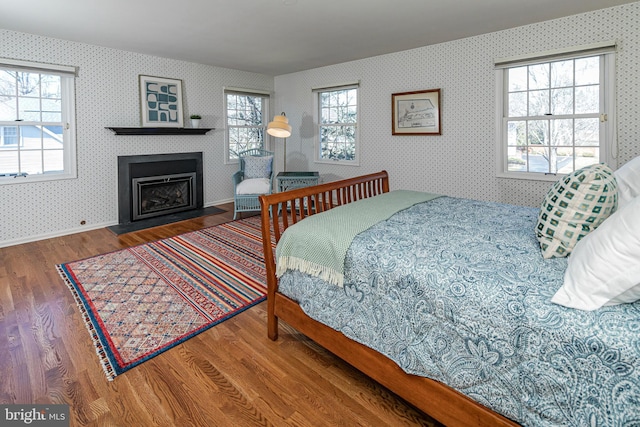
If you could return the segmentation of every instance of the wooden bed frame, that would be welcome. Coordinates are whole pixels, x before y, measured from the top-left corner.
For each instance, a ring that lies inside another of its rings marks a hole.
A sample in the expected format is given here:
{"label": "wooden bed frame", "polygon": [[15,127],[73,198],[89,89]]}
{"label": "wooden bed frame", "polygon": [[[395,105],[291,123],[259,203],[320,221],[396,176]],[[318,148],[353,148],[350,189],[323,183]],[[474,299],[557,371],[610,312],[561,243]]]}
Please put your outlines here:
{"label": "wooden bed frame", "polygon": [[267,276],[268,335],[271,340],[278,340],[278,319],[282,320],[432,417],[448,426],[518,426],[514,422],[494,412],[442,383],[426,378],[405,373],[395,362],[380,353],[350,339],[341,333],[307,316],[295,301],[278,292],[278,285],[272,239],[277,242],[285,229],[308,216],[342,205],[390,191],[387,171],[273,194],[260,197],[263,242]]}

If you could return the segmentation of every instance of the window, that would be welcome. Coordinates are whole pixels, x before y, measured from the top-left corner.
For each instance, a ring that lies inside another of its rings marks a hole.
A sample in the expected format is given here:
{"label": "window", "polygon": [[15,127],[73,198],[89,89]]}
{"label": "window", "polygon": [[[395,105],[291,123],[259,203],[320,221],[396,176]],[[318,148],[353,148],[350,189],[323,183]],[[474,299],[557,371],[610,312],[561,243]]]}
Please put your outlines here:
{"label": "window", "polygon": [[72,67],[50,65],[0,59],[0,184],[8,184],[57,179],[72,178],[76,177],[75,152],[75,108],[74,81],[76,70]]}
{"label": "window", "polygon": [[613,117],[612,103],[609,98],[613,95],[613,58],[599,50],[595,53],[590,49],[585,52],[572,52],[563,55],[518,62],[501,67],[498,71],[502,90],[500,97],[502,101],[500,129],[500,172],[505,176],[538,179],[545,176],[549,179],[557,179],[555,174],[566,174],[588,165],[601,162],[610,162],[611,145],[614,140],[612,121]]}
{"label": "window", "polygon": [[359,159],[357,154],[358,148],[357,128],[358,120],[358,83],[336,87],[314,89],[317,99],[317,107],[316,122],[318,126],[316,136],[316,162],[337,162],[345,164],[358,164]]}
{"label": "window", "polygon": [[269,95],[265,93],[251,92],[241,91],[237,90],[225,89],[225,106],[226,128],[227,150],[226,161],[236,161],[238,157],[237,153],[253,148],[265,149],[265,139],[266,127],[269,115],[268,110]]}

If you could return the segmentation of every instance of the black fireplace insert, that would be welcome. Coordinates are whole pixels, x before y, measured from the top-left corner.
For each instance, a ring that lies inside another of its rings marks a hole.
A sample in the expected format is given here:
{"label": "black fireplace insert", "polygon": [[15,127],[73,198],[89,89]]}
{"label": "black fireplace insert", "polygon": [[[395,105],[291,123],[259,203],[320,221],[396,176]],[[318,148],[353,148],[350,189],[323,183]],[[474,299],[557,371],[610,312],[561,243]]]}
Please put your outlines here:
{"label": "black fireplace insert", "polygon": [[149,218],[202,208],[203,204],[203,175],[202,152],[126,156],[118,156],[118,202],[119,224],[126,224]]}

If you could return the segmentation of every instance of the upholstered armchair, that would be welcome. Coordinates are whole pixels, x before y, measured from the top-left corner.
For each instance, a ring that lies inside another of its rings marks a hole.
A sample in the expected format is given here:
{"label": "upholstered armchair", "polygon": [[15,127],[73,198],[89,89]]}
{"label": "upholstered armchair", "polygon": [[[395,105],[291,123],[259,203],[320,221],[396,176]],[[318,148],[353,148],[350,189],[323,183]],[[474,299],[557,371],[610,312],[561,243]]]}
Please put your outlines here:
{"label": "upholstered armchair", "polygon": [[271,194],[273,186],[273,161],[274,153],[272,152],[260,149],[251,149],[238,153],[239,163],[239,169],[232,177],[234,185],[234,221],[239,212],[260,211],[259,196],[263,194]]}

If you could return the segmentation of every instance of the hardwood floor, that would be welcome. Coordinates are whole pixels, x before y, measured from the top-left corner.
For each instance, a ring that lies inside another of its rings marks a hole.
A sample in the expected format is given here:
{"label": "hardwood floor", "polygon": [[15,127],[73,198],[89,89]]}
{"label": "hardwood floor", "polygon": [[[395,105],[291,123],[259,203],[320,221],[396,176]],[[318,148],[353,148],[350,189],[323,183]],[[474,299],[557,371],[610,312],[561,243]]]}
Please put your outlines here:
{"label": "hardwood floor", "polygon": [[117,377],[113,382],[107,381],[72,296],[55,269],[55,265],[230,221],[233,214],[232,204],[220,206],[228,212],[118,236],[106,229],[102,229],[0,249],[0,404],[70,404],[71,426],[405,426],[438,424],[356,370],[281,322],[280,339],[275,342],[268,340],[266,329],[266,303],[262,303],[202,333]]}

